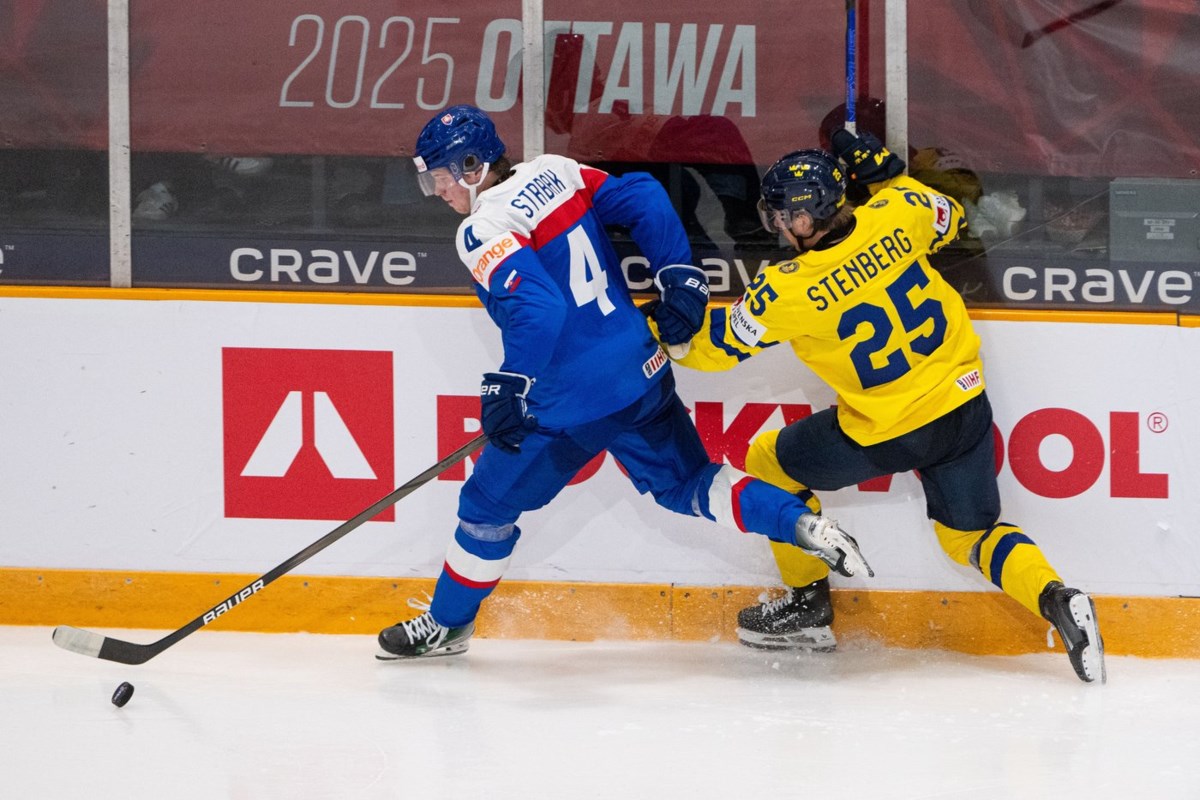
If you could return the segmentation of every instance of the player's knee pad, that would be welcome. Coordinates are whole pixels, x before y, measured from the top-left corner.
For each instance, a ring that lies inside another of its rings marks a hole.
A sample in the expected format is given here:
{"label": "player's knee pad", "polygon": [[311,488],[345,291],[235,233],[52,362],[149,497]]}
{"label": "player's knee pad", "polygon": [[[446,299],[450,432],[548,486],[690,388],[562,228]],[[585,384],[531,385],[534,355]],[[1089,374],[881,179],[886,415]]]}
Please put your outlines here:
{"label": "player's knee pad", "polygon": [[522,512],[522,508],[498,501],[487,494],[481,486],[481,482],[472,478],[467,480],[459,494],[458,513],[459,519],[477,521],[471,524],[501,526],[515,523]]}
{"label": "player's knee pad", "polygon": [[745,462],[747,473],[795,495],[814,513],[819,514],[821,510],[821,504],[815,494],[804,485],[793,479],[785,472],[778,459],[776,446],[781,430],[773,430],[764,432],[755,437],[748,449]]}
{"label": "player's knee pad", "polygon": [[957,563],[978,569],[978,564],[972,562],[972,555],[986,530],[963,531],[952,528],[934,520],[934,528],[941,547],[950,558]]}

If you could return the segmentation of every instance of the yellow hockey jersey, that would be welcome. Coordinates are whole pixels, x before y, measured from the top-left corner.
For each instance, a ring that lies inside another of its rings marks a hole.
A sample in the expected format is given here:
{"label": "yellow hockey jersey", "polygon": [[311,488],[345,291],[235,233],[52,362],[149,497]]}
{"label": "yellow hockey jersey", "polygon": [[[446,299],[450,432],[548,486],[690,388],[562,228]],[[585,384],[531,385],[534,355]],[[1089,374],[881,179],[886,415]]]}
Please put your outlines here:
{"label": "yellow hockey jersey", "polygon": [[865,446],[894,438],[933,421],[981,393],[984,388],[979,341],[960,296],[929,263],[927,257],[957,236],[965,220],[959,203],[903,175],[883,183],[870,200],[855,210],[856,227],[845,240],[824,250],[813,250],[762,270],[732,307],[710,307],[706,321],[679,364],[707,371],[726,370],[777,342],[790,342],[797,356],[838,393],[838,421],[848,437]]}

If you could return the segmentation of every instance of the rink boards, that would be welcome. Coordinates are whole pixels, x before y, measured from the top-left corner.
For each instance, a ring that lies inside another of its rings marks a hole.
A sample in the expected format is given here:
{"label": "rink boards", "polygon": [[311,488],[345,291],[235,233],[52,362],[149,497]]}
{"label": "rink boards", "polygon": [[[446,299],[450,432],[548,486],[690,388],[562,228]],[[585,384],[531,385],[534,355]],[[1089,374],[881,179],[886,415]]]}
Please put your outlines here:
{"label": "rink boards", "polygon": [[[175,628],[301,549],[470,438],[478,429],[478,375],[500,363],[500,338],[480,307],[457,298],[159,292],[9,291],[0,301],[0,445],[0,508],[5,532],[0,545],[0,623]],[[1200,586],[1195,445],[1200,444],[1200,331],[1168,314],[1023,317],[976,311],[1003,458],[998,468],[1006,520],[1022,525],[1068,581],[1099,595],[1110,650],[1150,655],[1200,655],[1200,623],[1191,621]],[[668,513],[635,492],[610,456],[591,463],[552,505],[522,518],[523,536],[506,579],[480,624],[485,635],[557,638],[728,638],[736,610],[779,580],[764,540]],[[932,537],[917,477],[908,474],[823,495],[826,509],[856,535],[878,573],[874,580],[836,580],[840,635],[864,632],[901,644],[1016,653],[1045,644],[1045,626],[993,590],[980,575],[949,562]],[[406,597],[429,587],[441,564],[469,463],[419,490],[217,623],[231,629],[366,632],[406,615]],[[783,347],[719,375],[677,369],[680,390],[711,453],[739,466],[750,437],[834,403],[834,397]]]}

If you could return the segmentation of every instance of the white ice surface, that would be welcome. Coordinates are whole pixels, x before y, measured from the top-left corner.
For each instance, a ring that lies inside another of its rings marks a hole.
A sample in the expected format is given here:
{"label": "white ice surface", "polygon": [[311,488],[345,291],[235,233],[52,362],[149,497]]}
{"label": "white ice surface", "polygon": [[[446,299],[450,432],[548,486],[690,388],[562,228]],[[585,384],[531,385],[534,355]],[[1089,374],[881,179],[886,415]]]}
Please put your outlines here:
{"label": "white ice surface", "polygon": [[[1109,656],[1107,686],[1078,683],[1061,651],[1016,658],[888,649],[851,641],[830,655],[778,656],[723,643],[571,643],[476,639],[467,655],[419,662],[376,663],[372,637],[198,633],[141,666],[131,667],[84,657],[52,646],[49,628],[0,626],[0,796],[16,798],[292,798],[622,798],[735,798],[836,800],[840,798],[1081,798],[1199,798],[1200,664]],[[111,693],[125,679],[137,690],[123,710],[110,705]],[[164,631],[102,631],[140,643],[159,639]]]}

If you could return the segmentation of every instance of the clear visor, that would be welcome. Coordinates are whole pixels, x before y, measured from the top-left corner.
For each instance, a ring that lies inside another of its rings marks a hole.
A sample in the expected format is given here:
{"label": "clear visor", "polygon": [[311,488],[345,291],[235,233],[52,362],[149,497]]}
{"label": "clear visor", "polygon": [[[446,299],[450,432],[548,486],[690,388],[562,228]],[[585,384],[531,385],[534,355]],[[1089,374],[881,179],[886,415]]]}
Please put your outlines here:
{"label": "clear visor", "polygon": [[757,204],[757,208],[762,226],[768,233],[777,234],[791,229],[792,215],[788,211],[769,207],[761,197]]}
{"label": "clear visor", "polygon": [[440,167],[430,170],[419,172],[417,176],[419,185],[424,195],[429,196],[435,195],[456,184],[456,180],[447,167]]}

